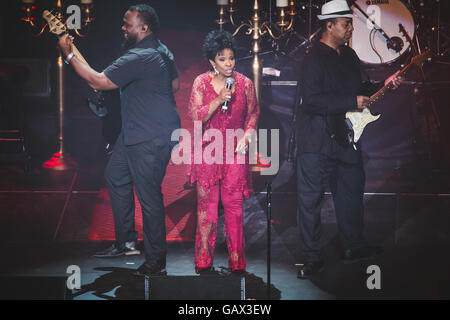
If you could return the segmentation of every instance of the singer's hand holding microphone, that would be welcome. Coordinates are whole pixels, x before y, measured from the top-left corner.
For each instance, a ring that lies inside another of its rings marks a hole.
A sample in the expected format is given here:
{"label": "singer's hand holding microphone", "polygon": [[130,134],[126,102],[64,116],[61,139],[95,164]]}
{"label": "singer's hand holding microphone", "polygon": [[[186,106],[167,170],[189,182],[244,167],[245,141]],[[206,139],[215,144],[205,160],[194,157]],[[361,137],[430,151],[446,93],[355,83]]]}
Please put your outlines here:
{"label": "singer's hand holding microphone", "polygon": [[220,92],[218,97],[220,102],[220,109],[222,109],[222,107],[225,103],[230,101],[232,96],[232,90],[225,87]]}
{"label": "singer's hand holding microphone", "polygon": [[234,83],[234,79],[230,77],[231,78],[227,78],[226,85],[227,86],[223,89],[221,91],[219,95],[220,98],[222,103],[222,107],[221,109],[222,113],[226,113],[227,112],[229,103],[232,97],[232,87]]}
{"label": "singer's hand holding microphone", "polygon": [[[222,113],[226,113],[228,110],[230,100],[231,102],[232,96],[232,88],[234,83],[234,79],[230,77],[231,78],[227,78],[226,85],[220,92],[218,98],[220,100],[221,110]],[[245,155],[248,149],[249,138],[248,137],[243,137],[239,142],[238,140],[237,149],[234,151]]]}

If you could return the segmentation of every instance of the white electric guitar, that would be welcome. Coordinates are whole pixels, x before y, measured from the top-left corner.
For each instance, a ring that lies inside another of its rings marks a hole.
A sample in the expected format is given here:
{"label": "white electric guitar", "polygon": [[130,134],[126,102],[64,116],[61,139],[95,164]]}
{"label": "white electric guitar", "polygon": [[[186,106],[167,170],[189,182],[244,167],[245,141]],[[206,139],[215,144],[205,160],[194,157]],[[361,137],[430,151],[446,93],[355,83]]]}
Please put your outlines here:
{"label": "white electric guitar", "polygon": [[[390,91],[394,86],[392,81],[391,81],[369,98],[369,107],[364,109],[361,111],[351,111],[346,113],[345,119],[347,131],[345,135],[346,143],[352,145],[356,150],[356,143],[358,142],[362,135],[366,126],[371,123],[377,121],[381,116],[381,114],[372,114],[370,108],[384,97],[386,93]],[[410,63],[402,70],[400,72],[398,76],[404,77],[406,72],[413,65],[421,66],[424,62],[432,56],[431,51],[427,51],[413,58]]]}

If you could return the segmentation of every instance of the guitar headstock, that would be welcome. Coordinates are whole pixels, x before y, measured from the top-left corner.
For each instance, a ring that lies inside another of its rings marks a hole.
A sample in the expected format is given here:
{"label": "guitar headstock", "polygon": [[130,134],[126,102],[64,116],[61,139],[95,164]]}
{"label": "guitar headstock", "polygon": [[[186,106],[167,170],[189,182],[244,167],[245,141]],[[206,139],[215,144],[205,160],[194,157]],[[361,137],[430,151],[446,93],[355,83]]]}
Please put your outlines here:
{"label": "guitar headstock", "polygon": [[55,34],[59,36],[65,33],[67,33],[67,28],[65,24],[57,18],[57,17],[47,10],[46,9],[43,13],[43,17],[47,22],[48,23],[50,32]]}
{"label": "guitar headstock", "polygon": [[423,53],[412,58],[411,63],[416,65],[418,66],[422,66],[424,62],[428,59],[432,57],[432,52],[429,50],[428,50],[424,52]]}

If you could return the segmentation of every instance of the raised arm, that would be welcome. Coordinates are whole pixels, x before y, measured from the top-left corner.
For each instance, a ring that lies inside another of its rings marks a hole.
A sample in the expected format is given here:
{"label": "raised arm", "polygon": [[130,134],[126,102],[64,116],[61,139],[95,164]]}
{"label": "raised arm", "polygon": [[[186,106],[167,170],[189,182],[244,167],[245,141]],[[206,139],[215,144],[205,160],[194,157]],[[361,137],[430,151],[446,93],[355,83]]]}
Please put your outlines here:
{"label": "raised arm", "polygon": [[[113,90],[118,89],[118,86],[111,81],[104,73],[100,73],[96,71],[75,56],[73,56],[70,62],[74,69],[77,74],[87,82],[89,86],[95,90]],[[68,35],[63,35],[59,40],[59,45],[63,53],[66,57],[72,52],[72,48],[73,38]]]}

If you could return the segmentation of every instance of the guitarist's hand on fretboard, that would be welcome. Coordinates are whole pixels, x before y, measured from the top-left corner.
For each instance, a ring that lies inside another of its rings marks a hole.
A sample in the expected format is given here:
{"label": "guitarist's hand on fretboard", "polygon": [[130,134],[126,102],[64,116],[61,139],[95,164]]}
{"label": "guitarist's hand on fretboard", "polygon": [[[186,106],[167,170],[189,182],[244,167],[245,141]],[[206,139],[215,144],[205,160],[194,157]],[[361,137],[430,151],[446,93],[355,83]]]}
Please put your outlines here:
{"label": "guitarist's hand on fretboard", "polygon": [[[346,127],[343,134],[339,135],[338,136],[342,143],[351,144],[356,150],[356,144],[359,140],[365,128],[368,124],[378,120],[382,114],[372,114],[371,112],[372,106],[385,96],[389,90],[397,89],[404,79],[407,72],[411,66],[415,65],[422,68],[423,63],[432,56],[431,50],[425,52],[412,58],[410,63],[400,71],[397,72],[390,77],[385,82],[385,86],[376,93],[372,95],[368,101],[363,97],[358,97],[358,111],[350,111],[346,113],[345,122]],[[366,102],[370,108],[370,109],[366,107]]]}
{"label": "guitarist's hand on fretboard", "polygon": [[370,98],[366,96],[357,96],[357,105],[359,110],[362,110],[368,107],[369,107],[369,100]]}
{"label": "guitarist's hand on fretboard", "polygon": [[389,84],[390,83],[392,83],[392,89],[395,90],[397,89],[404,80],[404,78],[398,76],[401,71],[399,70],[394,74],[387,78],[385,82],[385,86]]}
{"label": "guitarist's hand on fretboard", "polygon": [[63,54],[67,57],[72,51],[73,42],[74,38],[71,36],[67,34],[65,34],[59,38],[58,45],[60,48]]}

